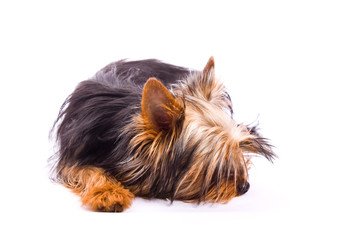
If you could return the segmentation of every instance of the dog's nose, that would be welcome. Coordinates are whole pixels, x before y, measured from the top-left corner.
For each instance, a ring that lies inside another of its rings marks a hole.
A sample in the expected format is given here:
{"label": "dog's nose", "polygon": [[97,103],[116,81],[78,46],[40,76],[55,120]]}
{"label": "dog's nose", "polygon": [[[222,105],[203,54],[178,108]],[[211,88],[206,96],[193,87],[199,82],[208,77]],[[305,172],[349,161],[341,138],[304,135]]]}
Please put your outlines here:
{"label": "dog's nose", "polygon": [[241,195],[245,194],[249,189],[250,188],[250,184],[247,182],[245,182],[245,183],[239,186],[238,187],[238,193]]}

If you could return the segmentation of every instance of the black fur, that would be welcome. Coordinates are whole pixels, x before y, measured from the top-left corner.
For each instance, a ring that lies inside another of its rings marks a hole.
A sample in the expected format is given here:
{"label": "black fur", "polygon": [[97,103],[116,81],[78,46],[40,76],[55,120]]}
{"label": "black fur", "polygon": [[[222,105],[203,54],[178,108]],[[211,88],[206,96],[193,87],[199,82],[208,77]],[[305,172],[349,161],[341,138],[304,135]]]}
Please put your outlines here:
{"label": "black fur", "polygon": [[[181,140],[175,143],[171,151],[163,154],[162,158],[168,159],[165,172],[155,172],[148,169],[137,169],[137,165],[131,162],[134,154],[139,149],[134,149],[129,144],[136,134],[134,131],[125,131],[126,127],[131,124],[135,115],[141,112],[141,104],[143,87],[147,80],[153,77],[158,79],[169,89],[180,80],[186,79],[188,75],[196,71],[164,63],[153,59],[140,61],[127,61],[123,60],[112,63],[96,73],[94,77],[79,84],[75,90],[67,99],[61,108],[59,115],[54,125],[59,146],[59,151],[57,155],[56,177],[60,176],[63,168],[74,165],[83,166],[93,166],[101,168],[112,175],[118,178],[125,187],[136,186],[140,189],[138,196],[174,199],[175,192],[181,180],[195,160],[195,153],[198,147],[197,143],[185,150]],[[251,145],[244,145],[243,148],[256,149],[258,153],[266,157],[271,161],[275,156],[271,149],[271,145],[257,133],[256,127],[248,127],[249,133],[257,137]],[[202,185],[200,191],[192,198],[202,200],[210,187],[218,187],[222,177],[218,165],[211,185]],[[246,192],[250,186],[245,182],[238,188],[242,193]],[[132,171],[138,171],[136,177],[128,178]],[[145,183],[148,187],[149,192],[141,193]],[[230,95],[226,94],[224,97],[231,103]],[[231,104],[228,106],[230,115],[233,113]],[[206,166],[204,179],[206,175],[208,166]],[[227,179],[231,178],[229,170]],[[227,156],[220,155],[221,159]],[[190,85],[189,90],[194,90]]]}
{"label": "black fur", "polygon": [[[115,175],[120,171],[114,167],[123,164],[118,160],[127,159],[129,152],[123,150],[128,149],[128,145],[133,136],[122,132],[123,128],[129,124],[134,115],[140,111],[141,98],[143,86],[149,78],[154,77],[161,81],[168,88],[179,80],[184,79],[191,71],[185,68],[163,63],[154,59],[138,61],[128,61],[122,60],[108,65],[98,72],[91,79],[81,82],[75,90],[67,99],[62,106],[58,117],[53,127],[58,125],[56,137],[59,143],[58,162],[58,166],[75,165],[90,165],[102,168],[107,171]],[[131,182],[127,184],[135,184],[135,182]],[[155,188],[154,192],[159,193]]]}
{"label": "black fur", "polygon": [[168,89],[171,84],[175,84],[178,80],[182,80],[191,72],[189,69],[164,63],[158,60],[154,59],[149,59],[147,60],[133,61],[129,61],[121,60],[110,64],[105,67],[101,70],[95,75],[94,80],[108,86],[117,88],[137,85],[135,86],[141,87],[145,84],[148,79],[153,77],[159,79]]}

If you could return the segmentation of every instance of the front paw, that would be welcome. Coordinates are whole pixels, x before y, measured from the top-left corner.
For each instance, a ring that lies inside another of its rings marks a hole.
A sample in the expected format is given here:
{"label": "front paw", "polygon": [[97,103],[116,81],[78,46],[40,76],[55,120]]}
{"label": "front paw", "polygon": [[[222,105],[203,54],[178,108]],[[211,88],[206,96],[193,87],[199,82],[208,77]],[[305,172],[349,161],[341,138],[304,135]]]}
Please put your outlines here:
{"label": "front paw", "polygon": [[94,210],[101,212],[122,212],[124,210],[123,205],[117,202],[118,203],[113,204],[112,206],[110,205],[104,206],[106,205],[104,205],[100,207],[98,207],[95,209]]}
{"label": "front paw", "polygon": [[125,189],[119,182],[119,184],[111,186],[94,189],[83,198],[83,204],[89,206],[93,210],[103,212],[121,212],[128,208],[131,204],[131,202],[134,196],[128,189]]}

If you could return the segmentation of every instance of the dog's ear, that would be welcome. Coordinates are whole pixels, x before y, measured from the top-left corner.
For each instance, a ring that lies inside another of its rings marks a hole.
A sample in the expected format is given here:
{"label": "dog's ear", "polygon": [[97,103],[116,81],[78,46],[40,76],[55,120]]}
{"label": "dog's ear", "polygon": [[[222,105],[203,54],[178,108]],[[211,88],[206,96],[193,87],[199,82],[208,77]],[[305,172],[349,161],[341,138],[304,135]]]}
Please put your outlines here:
{"label": "dog's ear", "polygon": [[215,57],[211,56],[208,61],[206,65],[203,70],[203,71],[204,74],[208,74],[212,72],[214,72],[215,62],[214,63],[214,58]]}
{"label": "dog's ear", "polygon": [[143,118],[148,126],[153,129],[157,131],[162,130],[168,130],[174,127],[176,120],[180,118],[183,112],[183,108],[176,99],[172,95],[169,91],[161,82],[154,78],[150,78],[146,83],[143,90],[142,100],[141,105]]}
{"label": "dog's ear", "polygon": [[198,79],[197,84],[198,84],[197,89],[198,89],[202,92],[206,99],[210,100],[212,97],[213,91],[215,87],[215,71],[214,69],[215,65],[214,58],[215,57],[211,56],[208,61],[202,72],[201,77]]}

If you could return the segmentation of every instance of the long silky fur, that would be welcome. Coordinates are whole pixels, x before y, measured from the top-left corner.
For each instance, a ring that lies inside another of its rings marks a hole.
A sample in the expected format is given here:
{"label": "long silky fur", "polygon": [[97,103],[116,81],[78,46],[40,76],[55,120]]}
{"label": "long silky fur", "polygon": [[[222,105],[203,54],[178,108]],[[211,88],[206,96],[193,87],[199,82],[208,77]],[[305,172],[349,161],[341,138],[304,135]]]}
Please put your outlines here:
{"label": "long silky fur", "polygon": [[[275,156],[268,141],[259,134],[256,128],[243,125],[233,125],[232,115],[233,111],[230,97],[223,86],[214,77],[214,71],[204,73],[163,63],[153,59],[140,61],[118,61],[107,66],[90,79],[80,83],[72,94],[64,102],[54,126],[59,149],[55,157],[53,179],[61,183],[66,183],[61,173],[65,168],[73,166],[91,166],[100,168],[115,178],[137,196],[198,202],[203,201],[227,201],[238,194],[238,189],[247,185],[247,154],[252,153],[262,155],[271,161]],[[182,105],[184,111],[176,121],[175,127],[168,131],[156,131],[147,127],[141,114],[141,101],[144,84],[151,76],[159,79]],[[198,126],[204,131],[194,132],[193,126]],[[222,120],[219,114],[225,114],[227,120]],[[235,128],[234,134],[231,128]],[[208,138],[209,142],[203,141]]]}

